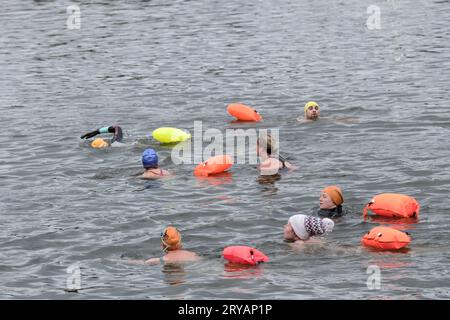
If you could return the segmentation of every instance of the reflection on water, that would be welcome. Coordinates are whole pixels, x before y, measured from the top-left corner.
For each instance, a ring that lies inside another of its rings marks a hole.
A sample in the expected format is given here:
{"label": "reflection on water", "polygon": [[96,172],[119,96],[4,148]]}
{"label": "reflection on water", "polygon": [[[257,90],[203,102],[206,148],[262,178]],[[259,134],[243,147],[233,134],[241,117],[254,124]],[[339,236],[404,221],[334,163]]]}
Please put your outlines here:
{"label": "reflection on water", "polygon": [[379,225],[386,225],[396,229],[401,230],[415,229],[414,225],[418,223],[419,220],[416,218],[392,218],[380,216],[369,216],[369,221],[373,223],[375,223]]}
{"label": "reflection on water", "polygon": [[400,260],[398,257],[389,257],[392,258],[387,261],[385,260],[387,259],[373,259],[369,261],[368,260],[367,267],[372,266],[377,266],[382,269],[391,269],[402,268],[411,266],[410,262]]}
{"label": "reflection on water", "polygon": [[364,247],[367,251],[379,254],[405,254],[409,253],[411,249],[408,247],[404,247],[404,248],[388,250],[389,249],[380,249],[372,247],[364,246]]}
{"label": "reflection on water", "polygon": [[278,188],[275,183],[281,180],[281,175],[279,174],[275,174],[277,175],[260,175],[256,181],[262,186],[261,190],[267,195],[269,196],[277,194],[278,190]]}
{"label": "reflection on water", "polygon": [[185,282],[186,273],[184,268],[182,264],[172,263],[166,263],[162,266],[161,270],[164,276],[164,282],[170,285],[176,286],[181,284]]}
{"label": "reflection on water", "polygon": [[260,175],[258,179],[257,180],[258,183],[262,185],[274,185],[277,181],[281,180],[281,176],[280,174],[276,174],[274,175]]}
{"label": "reflection on water", "polygon": [[215,186],[228,185],[233,183],[233,177],[231,172],[225,172],[221,173],[208,176],[196,176],[197,181],[199,182],[198,185],[199,187],[210,186]]}
{"label": "reflection on water", "polygon": [[261,264],[255,265],[256,266],[241,264],[239,264],[228,262],[224,264],[224,272],[225,270],[224,278],[231,278],[244,279],[255,278],[260,277],[263,273],[264,268]]}

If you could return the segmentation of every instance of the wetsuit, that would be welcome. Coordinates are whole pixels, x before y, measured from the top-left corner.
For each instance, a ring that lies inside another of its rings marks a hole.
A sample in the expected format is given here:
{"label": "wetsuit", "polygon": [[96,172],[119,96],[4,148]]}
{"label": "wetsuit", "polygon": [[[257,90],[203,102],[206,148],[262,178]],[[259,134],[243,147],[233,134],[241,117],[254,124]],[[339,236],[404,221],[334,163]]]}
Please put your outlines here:
{"label": "wetsuit", "polygon": [[108,127],[108,133],[114,133],[114,135],[111,141],[111,144],[116,141],[118,142],[122,142],[123,138],[123,135],[122,130],[120,126],[112,126]]}
{"label": "wetsuit", "polygon": [[87,133],[82,136],[81,135],[81,139],[85,138],[88,139],[102,133],[113,133],[114,135],[110,142],[110,144],[111,144],[117,141],[118,142],[122,142],[123,138],[123,135],[122,130],[120,126],[108,126],[110,127],[105,127],[97,129],[91,132]]}
{"label": "wetsuit", "polygon": [[317,211],[317,215],[322,218],[334,218],[341,217],[347,214],[347,211],[342,208],[342,206],[337,206],[336,208],[332,209],[320,209]]}
{"label": "wetsuit", "polygon": [[284,169],[287,168],[285,163],[286,161],[280,154],[278,159],[282,164],[282,168],[280,169]]}

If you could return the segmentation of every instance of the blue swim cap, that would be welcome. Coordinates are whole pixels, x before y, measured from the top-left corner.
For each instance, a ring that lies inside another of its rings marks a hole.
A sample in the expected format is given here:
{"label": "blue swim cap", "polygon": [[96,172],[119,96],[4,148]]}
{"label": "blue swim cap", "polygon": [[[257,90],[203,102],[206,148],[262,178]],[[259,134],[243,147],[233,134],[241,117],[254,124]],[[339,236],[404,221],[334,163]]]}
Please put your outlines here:
{"label": "blue swim cap", "polygon": [[155,167],[158,165],[158,158],[157,154],[154,149],[150,148],[148,148],[143,152],[142,159],[142,163],[144,168]]}

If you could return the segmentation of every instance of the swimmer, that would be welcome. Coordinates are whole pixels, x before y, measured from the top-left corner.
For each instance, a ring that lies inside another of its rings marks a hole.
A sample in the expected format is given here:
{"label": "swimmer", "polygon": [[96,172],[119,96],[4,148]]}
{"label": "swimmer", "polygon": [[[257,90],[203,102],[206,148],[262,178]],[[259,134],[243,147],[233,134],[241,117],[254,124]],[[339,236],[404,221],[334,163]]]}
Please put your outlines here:
{"label": "swimmer", "polygon": [[310,101],[305,104],[304,109],[304,116],[301,116],[296,119],[300,122],[307,120],[305,121],[315,121],[319,119],[320,113],[320,109],[319,105],[315,102],[314,101]]}
{"label": "swimmer", "polygon": [[122,130],[120,126],[110,126],[108,127],[103,127],[87,133],[81,136],[80,138],[83,139],[88,139],[93,137],[99,134],[110,133],[114,133],[113,137],[109,142],[101,138],[95,138],[91,144],[92,147],[97,148],[104,148],[122,143],[123,137],[123,135]]}
{"label": "swimmer", "polygon": [[319,209],[317,213],[319,217],[334,218],[341,217],[347,213],[347,211],[343,210],[342,205],[344,201],[342,190],[336,186],[328,186],[322,190],[319,201]]}
{"label": "swimmer", "polygon": [[161,240],[163,251],[166,254],[162,257],[158,258],[151,258],[145,261],[146,264],[154,265],[157,264],[162,263],[166,264],[171,263],[175,263],[192,262],[197,261],[201,259],[196,253],[182,249],[181,235],[177,229],[172,226],[168,226],[161,235]]}
{"label": "swimmer", "polygon": [[270,134],[268,134],[265,136],[259,135],[257,142],[257,154],[260,160],[260,164],[259,168],[261,172],[261,175],[273,175],[277,174],[280,169],[286,168],[292,170],[297,169],[297,167],[291,164],[285,160],[282,156],[278,154],[274,141]]}
{"label": "swimmer", "polygon": [[[318,104],[314,101],[310,101],[305,104],[304,109],[304,115],[297,118],[297,122],[309,122],[318,120],[320,115],[320,108]],[[325,123],[348,124],[353,124],[360,123],[359,118],[353,117],[340,118],[338,117],[321,117],[321,119],[325,120]]]}
{"label": "swimmer", "polygon": [[305,241],[311,238],[311,236],[322,235],[332,232],[334,227],[334,223],[331,219],[327,218],[323,219],[316,217],[300,214],[289,217],[288,223],[284,227],[284,239],[289,242]]}
{"label": "swimmer", "polygon": [[169,171],[164,170],[158,166],[158,158],[157,154],[154,149],[150,148],[148,148],[143,152],[142,159],[142,164],[145,170],[143,174],[142,173],[141,178],[146,179],[157,179],[165,177],[170,175]]}

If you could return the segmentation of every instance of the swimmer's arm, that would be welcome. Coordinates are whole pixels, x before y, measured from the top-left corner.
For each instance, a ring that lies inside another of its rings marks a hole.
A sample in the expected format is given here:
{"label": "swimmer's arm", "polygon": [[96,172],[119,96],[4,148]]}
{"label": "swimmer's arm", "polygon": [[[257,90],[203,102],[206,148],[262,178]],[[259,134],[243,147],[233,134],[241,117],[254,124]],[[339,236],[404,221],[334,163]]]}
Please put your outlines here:
{"label": "swimmer's arm", "polygon": [[120,127],[116,126],[108,126],[110,127],[105,127],[99,128],[90,132],[86,133],[79,138],[84,139],[88,139],[93,137],[99,134],[106,133],[114,133],[114,137],[112,142],[117,141],[121,142],[122,138],[122,132]]}
{"label": "swimmer's arm", "polygon": [[308,240],[308,244],[325,244],[328,242],[325,239],[321,238],[311,238]]}
{"label": "swimmer's arm", "polygon": [[150,265],[156,265],[161,263],[164,262],[164,258],[162,257],[158,258],[151,258],[145,261],[144,263]]}
{"label": "swimmer's arm", "polygon": [[299,168],[299,167],[292,164],[288,162],[285,162],[286,169],[287,168],[290,170],[295,170]]}
{"label": "swimmer's arm", "polygon": [[145,261],[141,260],[122,259],[110,259],[110,261],[112,261],[124,263],[135,265],[145,265]]}
{"label": "swimmer's arm", "polygon": [[102,133],[112,133],[115,135],[114,136],[111,143],[115,141],[120,142],[123,140],[123,136],[121,127],[119,126],[107,126],[109,127],[105,127],[99,128],[93,131],[86,133],[79,138],[84,139],[88,139]]}
{"label": "swimmer's arm", "polygon": [[96,130],[86,133],[79,138],[84,139],[88,139],[97,135],[101,133],[100,132],[99,129],[96,129]]}
{"label": "swimmer's arm", "polygon": [[327,243],[326,240],[322,239],[314,238],[310,238],[307,240],[297,240],[294,242],[288,244],[294,249],[303,249],[312,245],[312,246],[319,245],[324,245]]}
{"label": "swimmer's arm", "polygon": [[335,119],[339,122],[349,124],[355,124],[360,123],[359,118],[354,117],[352,118],[345,118]]}
{"label": "swimmer's arm", "polygon": [[100,129],[100,132],[108,130],[106,131],[109,133],[113,133],[114,135],[114,136],[111,143],[116,142],[114,141],[121,142],[122,142],[123,138],[122,130],[120,126],[108,126],[110,127],[105,127]]}

